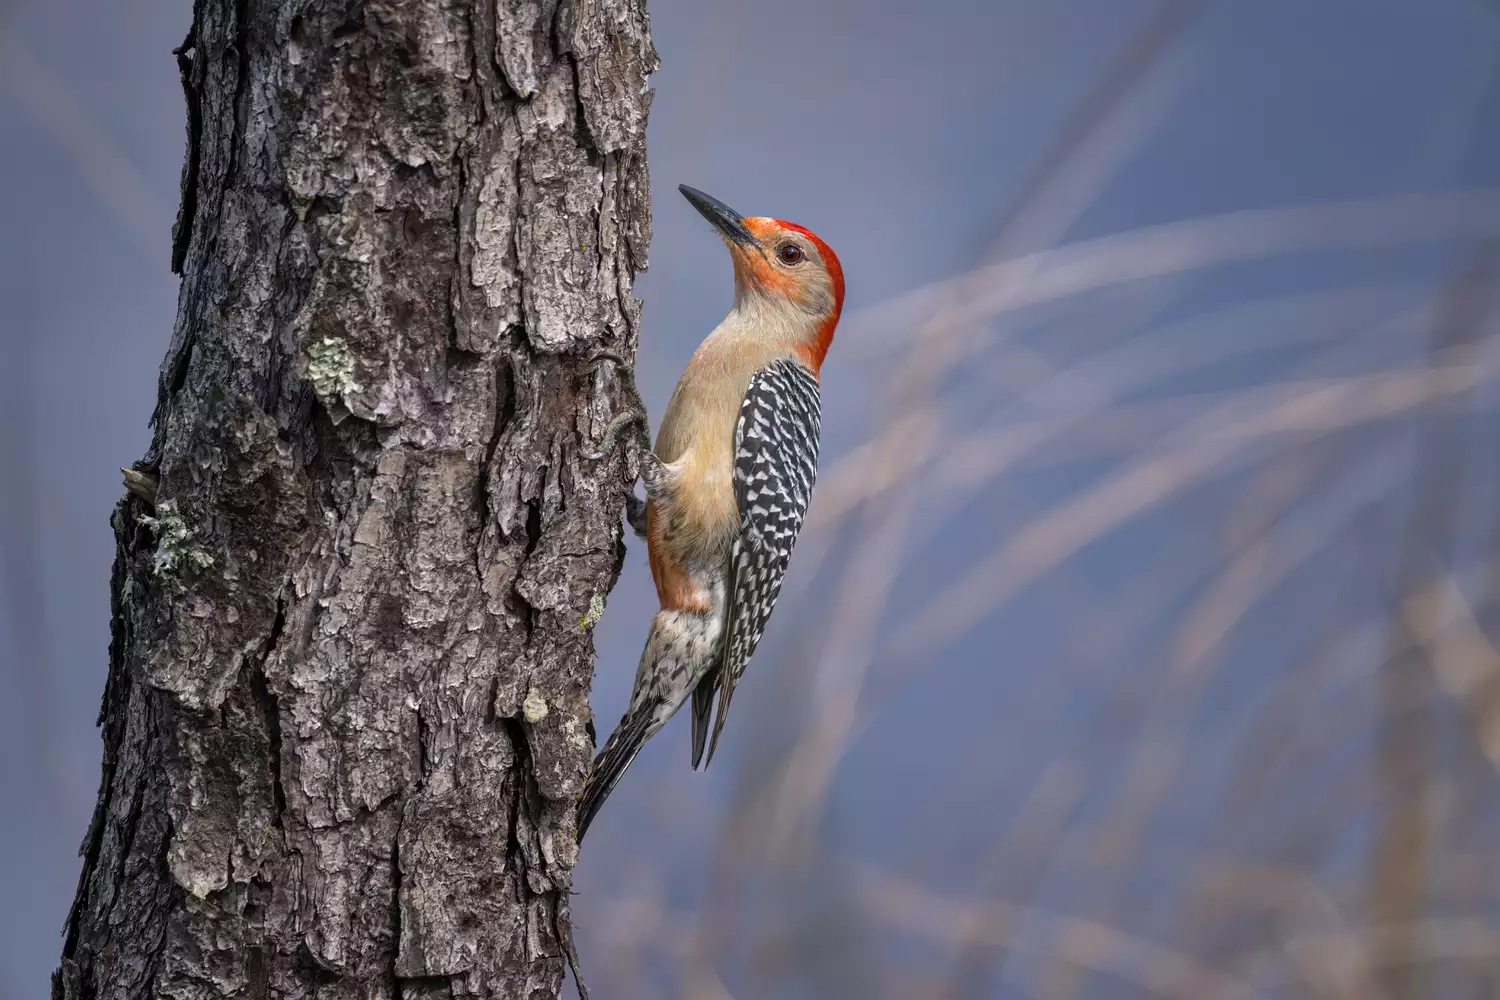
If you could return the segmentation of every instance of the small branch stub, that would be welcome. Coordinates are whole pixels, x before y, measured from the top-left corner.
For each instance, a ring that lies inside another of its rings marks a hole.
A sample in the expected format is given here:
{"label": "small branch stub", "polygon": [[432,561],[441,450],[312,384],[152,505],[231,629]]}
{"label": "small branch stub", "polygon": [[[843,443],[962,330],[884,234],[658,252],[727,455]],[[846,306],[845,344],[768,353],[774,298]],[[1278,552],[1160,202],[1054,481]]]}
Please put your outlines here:
{"label": "small branch stub", "polygon": [[124,478],[124,484],[128,491],[154,508],[159,487],[159,482],[155,477],[132,468],[122,467],[120,470]]}

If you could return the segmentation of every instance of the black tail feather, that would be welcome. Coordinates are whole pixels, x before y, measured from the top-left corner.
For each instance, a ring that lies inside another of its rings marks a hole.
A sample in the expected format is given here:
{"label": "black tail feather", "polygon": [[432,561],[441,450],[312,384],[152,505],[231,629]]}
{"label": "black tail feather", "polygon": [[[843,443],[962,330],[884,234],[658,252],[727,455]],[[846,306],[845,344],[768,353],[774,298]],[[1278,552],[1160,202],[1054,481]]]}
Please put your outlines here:
{"label": "black tail feather", "polygon": [[718,669],[714,666],[703,676],[695,687],[692,698],[692,767],[697,770],[707,742],[711,712],[718,682]]}
{"label": "black tail feather", "polygon": [[603,749],[595,759],[590,776],[580,799],[577,816],[576,840],[580,843],[603,803],[645,744],[650,730],[655,705],[645,705],[625,716],[609,737]]}
{"label": "black tail feather", "polygon": [[715,753],[728,712],[737,679],[734,675],[725,673],[720,682],[715,723],[704,767],[707,768]]}

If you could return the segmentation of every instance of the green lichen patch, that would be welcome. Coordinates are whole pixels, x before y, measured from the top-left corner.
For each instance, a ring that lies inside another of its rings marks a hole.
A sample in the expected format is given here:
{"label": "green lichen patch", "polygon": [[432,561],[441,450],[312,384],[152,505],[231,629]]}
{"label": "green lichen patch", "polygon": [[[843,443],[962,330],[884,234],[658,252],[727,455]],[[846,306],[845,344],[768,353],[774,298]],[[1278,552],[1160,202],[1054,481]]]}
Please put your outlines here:
{"label": "green lichen patch", "polygon": [[581,631],[589,631],[600,620],[605,609],[605,602],[603,597],[595,594],[591,599],[587,613],[578,620]]}
{"label": "green lichen patch", "polygon": [[152,562],[153,573],[160,577],[174,576],[186,571],[201,572],[214,565],[214,559],[206,550],[193,544],[194,534],[176,508],[174,501],[165,501],[157,504],[155,516],[142,515],[138,522],[156,534],[157,543]]}
{"label": "green lichen patch", "polygon": [[540,691],[535,688],[531,688],[522,704],[523,717],[528,724],[535,725],[544,719],[550,711],[547,703]]}
{"label": "green lichen patch", "polygon": [[338,400],[344,395],[361,391],[361,386],[354,380],[355,362],[346,342],[341,338],[323,338],[307,348],[309,361],[307,373],[316,394],[325,401]]}

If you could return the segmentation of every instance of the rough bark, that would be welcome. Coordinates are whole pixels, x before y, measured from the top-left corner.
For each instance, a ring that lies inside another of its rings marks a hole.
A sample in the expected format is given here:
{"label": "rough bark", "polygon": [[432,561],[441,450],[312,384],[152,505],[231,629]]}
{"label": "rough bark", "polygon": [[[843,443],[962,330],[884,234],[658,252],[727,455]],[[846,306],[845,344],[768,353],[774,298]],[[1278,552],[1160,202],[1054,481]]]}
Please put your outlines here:
{"label": "rough bark", "polygon": [[630,290],[649,240],[644,131],[655,59],[642,0],[200,0],[180,57],[191,133],[172,261],[182,274],[178,319],[162,370],[153,441],[113,519],[117,540],[101,789],[53,995],[64,998],[557,997],[564,979],[574,806],[591,754],[592,622],[622,563],[621,514],[634,456],[582,460],[622,402],[617,372],[585,361],[601,348],[634,355],[639,310]]}

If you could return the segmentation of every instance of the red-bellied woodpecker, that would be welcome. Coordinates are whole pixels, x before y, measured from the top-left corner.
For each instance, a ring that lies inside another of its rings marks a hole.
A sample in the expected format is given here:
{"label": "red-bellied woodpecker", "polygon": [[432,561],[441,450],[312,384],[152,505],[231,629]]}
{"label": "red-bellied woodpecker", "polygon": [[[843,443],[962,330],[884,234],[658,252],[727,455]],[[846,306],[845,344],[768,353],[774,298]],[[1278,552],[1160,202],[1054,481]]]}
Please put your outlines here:
{"label": "red-bellied woodpecker", "polygon": [[[644,745],[692,695],[692,766],[713,756],[736,685],[755,650],[776,601],[815,481],[820,425],[819,373],[840,315],[845,287],[839,261],[827,244],[803,227],[771,218],[745,218],[702,192],[683,185],[680,192],[718,229],[730,250],[735,276],[734,307],[696,351],[674,390],[660,427],[654,452],[642,448],[642,476],[647,492],[645,525],[651,569],[660,604],[641,656],[628,709],[596,759],[579,807],[576,836],[581,840],[603,802]],[[620,427],[645,418],[635,395],[635,409],[613,420],[597,458],[608,452]],[[709,741],[709,721],[717,699],[717,718]]]}

